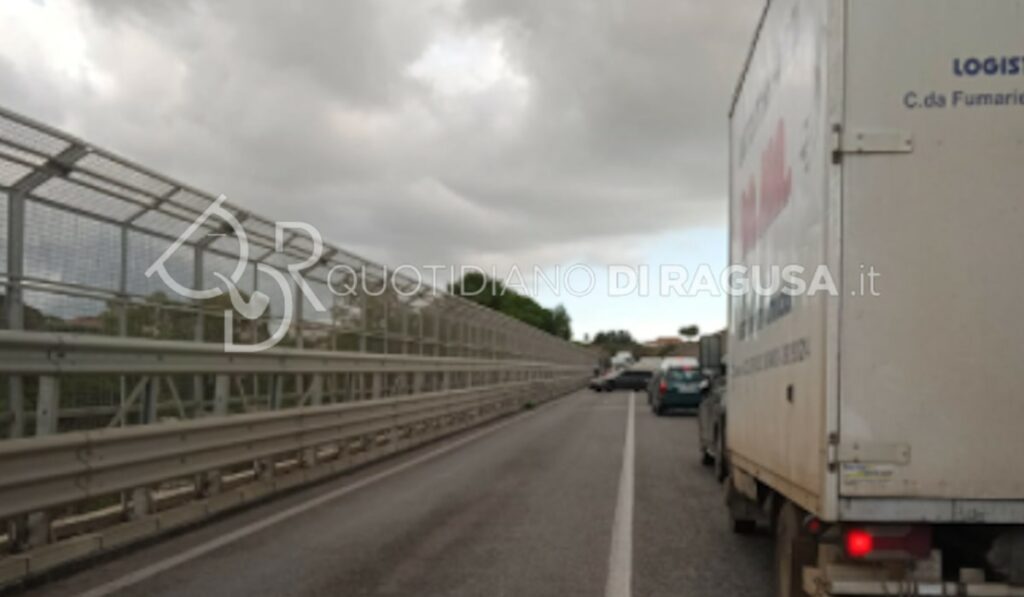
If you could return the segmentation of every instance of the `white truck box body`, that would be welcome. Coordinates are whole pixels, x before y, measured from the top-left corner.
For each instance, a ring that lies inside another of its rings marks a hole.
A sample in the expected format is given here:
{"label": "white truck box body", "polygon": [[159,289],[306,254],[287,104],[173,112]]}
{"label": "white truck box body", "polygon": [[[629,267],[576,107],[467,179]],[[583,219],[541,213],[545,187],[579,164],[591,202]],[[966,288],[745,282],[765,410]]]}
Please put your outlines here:
{"label": "white truck box body", "polygon": [[772,0],[767,7],[731,116],[731,263],[746,266],[804,266],[804,281],[821,281],[819,266],[826,266],[839,294],[732,297],[730,311],[730,368],[727,438],[734,465],[827,520],[970,522],[1024,522],[1024,209],[1024,0]]}

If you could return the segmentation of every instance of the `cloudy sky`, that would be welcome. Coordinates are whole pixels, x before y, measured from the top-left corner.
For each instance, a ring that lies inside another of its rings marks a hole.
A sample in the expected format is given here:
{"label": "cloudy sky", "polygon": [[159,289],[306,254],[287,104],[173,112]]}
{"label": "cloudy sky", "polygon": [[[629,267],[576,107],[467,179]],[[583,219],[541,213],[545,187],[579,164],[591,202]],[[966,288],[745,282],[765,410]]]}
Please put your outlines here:
{"label": "cloudy sky", "polygon": [[390,264],[471,264],[505,273],[512,267],[566,272],[572,264],[650,266],[651,296],[609,296],[603,272],[593,293],[584,299],[542,288],[539,301],[568,306],[578,336],[607,328],[626,328],[645,339],[673,333],[680,325],[695,322],[708,329],[725,324],[725,299],[664,297],[656,288],[662,264],[726,266],[727,106],[764,0],[342,0],[334,2],[105,0],[93,3],[51,0],[5,0],[0,3],[0,103],[197,186],[274,219],[304,220],[317,225],[328,240],[373,260]]}

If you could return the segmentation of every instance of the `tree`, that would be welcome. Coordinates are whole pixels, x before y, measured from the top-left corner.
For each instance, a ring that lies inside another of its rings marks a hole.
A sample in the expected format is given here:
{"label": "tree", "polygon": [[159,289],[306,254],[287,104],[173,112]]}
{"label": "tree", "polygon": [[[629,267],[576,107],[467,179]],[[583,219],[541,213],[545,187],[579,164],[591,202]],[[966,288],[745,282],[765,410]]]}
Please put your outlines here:
{"label": "tree", "polygon": [[691,341],[700,335],[700,328],[696,325],[691,325],[684,327],[679,330],[679,335]]}
{"label": "tree", "polygon": [[571,324],[571,319],[567,311],[563,305],[557,305],[552,312],[552,325],[551,334],[569,341],[572,337]]}
{"label": "tree", "polygon": [[449,284],[449,291],[453,294],[500,312],[558,337],[568,340],[572,339],[571,320],[565,308],[560,305],[551,310],[545,308],[532,299],[507,288],[499,281],[477,272],[467,272],[461,280]]}
{"label": "tree", "polygon": [[612,331],[602,331],[597,333],[593,338],[592,345],[600,347],[608,356],[610,356],[624,350],[636,353],[639,347],[631,333],[625,330],[614,330]]}

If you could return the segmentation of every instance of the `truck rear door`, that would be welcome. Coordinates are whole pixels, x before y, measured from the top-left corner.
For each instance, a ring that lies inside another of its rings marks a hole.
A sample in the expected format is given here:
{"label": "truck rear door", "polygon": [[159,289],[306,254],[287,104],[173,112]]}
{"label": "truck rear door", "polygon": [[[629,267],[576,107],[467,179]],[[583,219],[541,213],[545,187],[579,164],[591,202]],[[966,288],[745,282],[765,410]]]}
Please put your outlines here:
{"label": "truck rear door", "polygon": [[843,161],[843,297],[841,321],[838,461],[840,496],[1003,500],[1024,498],[1024,315],[1024,0],[856,0],[847,2],[845,123],[836,148]]}

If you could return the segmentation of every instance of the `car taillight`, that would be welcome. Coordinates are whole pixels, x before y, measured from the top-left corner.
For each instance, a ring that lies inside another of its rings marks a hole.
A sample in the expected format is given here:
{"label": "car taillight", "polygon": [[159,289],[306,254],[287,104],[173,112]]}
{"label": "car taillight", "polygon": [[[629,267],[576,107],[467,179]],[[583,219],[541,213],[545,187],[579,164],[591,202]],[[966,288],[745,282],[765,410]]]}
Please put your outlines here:
{"label": "car taillight", "polygon": [[880,526],[847,529],[844,535],[844,545],[847,556],[854,559],[891,560],[926,559],[930,556],[932,544],[932,529],[927,526]]}
{"label": "car taillight", "polygon": [[847,555],[852,558],[857,559],[862,559],[868,557],[874,550],[874,538],[869,532],[859,529],[855,529],[847,532],[845,538],[845,546]]}
{"label": "car taillight", "polygon": [[668,385],[666,381],[662,380],[659,385],[659,393],[663,395],[667,393],[668,391]]}

